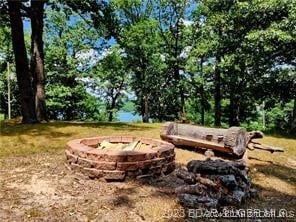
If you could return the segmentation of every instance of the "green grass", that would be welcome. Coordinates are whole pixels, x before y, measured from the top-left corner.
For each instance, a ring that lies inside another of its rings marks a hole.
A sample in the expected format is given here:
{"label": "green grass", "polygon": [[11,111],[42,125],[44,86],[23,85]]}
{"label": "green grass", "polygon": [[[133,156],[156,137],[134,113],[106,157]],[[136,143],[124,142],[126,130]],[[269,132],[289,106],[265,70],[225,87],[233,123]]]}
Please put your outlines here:
{"label": "green grass", "polygon": [[88,137],[106,135],[133,135],[159,138],[159,132],[161,124],[151,124],[135,123],[131,124],[117,123],[106,123],[102,122],[96,123],[72,122],[52,122],[44,124],[22,124],[11,121],[2,121],[0,127],[1,134],[0,157],[15,156],[23,156],[38,153],[46,152],[55,153],[65,148],[66,142],[72,139],[84,137]]}
{"label": "green grass", "polygon": [[0,113],[0,121],[4,120],[5,116],[4,114]]}

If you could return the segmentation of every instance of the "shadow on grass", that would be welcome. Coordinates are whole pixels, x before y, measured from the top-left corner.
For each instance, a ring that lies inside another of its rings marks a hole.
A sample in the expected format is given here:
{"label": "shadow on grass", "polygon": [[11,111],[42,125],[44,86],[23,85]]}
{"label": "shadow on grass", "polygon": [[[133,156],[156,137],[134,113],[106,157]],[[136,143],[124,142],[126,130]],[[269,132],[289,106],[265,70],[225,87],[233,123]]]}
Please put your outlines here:
{"label": "shadow on grass", "polygon": [[49,135],[53,137],[67,137],[72,135],[75,133],[59,132],[54,129],[59,129],[69,127],[88,128],[99,129],[103,130],[106,129],[110,129],[116,131],[121,131],[128,130],[129,132],[136,131],[143,131],[148,130],[154,128],[149,126],[117,122],[71,122],[60,121],[44,123],[32,124],[25,124],[10,122],[1,121],[0,126],[0,131],[1,135],[6,136],[15,136],[23,134],[30,134],[38,136],[41,135]]}
{"label": "shadow on grass", "polygon": [[292,210],[294,211],[294,220],[296,215],[295,209],[296,203],[296,199],[295,195],[291,195],[280,191],[275,189],[269,188],[264,187],[264,185],[257,185],[259,184],[253,185],[253,187],[258,190],[259,197],[252,199],[250,199],[241,207],[246,208],[256,208],[261,210],[268,209],[273,209],[277,211],[281,209]]}
{"label": "shadow on grass", "polygon": [[296,139],[296,135],[288,134],[282,134],[271,132],[264,132],[264,135],[270,137],[280,138],[287,139]]}
{"label": "shadow on grass", "polygon": [[[261,161],[265,163],[266,164],[257,164],[251,165],[252,168],[256,168],[257,172],[259,172],[267,176],[272,176],[277,178],[283,181],[292,185],[293,186],[295,186],[295,191],[296,189],[296,169],[281,165],[272,163],[271,161]],[[257,161],[260,160],[256,158]]]}
{"label": "shadow on grass", "polygon": [[56,122],[52,122],[48,123],[49,125],[57,128],[61,128],[69,126],[87,127],[94,128],[110,128],[114,130],[117,130],[128,129],[132,131],[144,129],[151,129],[152,127],[145,125],[146,126],[140,125],[142,126],[137,126],[136,124],[117,122],[74,122],[76,121],[70,122],[62,121],[58,121]]}

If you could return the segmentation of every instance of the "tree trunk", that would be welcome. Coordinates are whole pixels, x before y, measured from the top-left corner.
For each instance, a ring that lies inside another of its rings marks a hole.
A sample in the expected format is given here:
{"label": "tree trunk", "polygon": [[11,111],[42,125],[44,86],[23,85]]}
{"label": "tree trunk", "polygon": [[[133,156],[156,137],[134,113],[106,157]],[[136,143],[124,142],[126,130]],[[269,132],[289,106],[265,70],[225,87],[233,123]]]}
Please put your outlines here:
{"label": "tree trunk", "polygon": [[239,98],[238,98],[232,93],[230,96],[230,102],[229,119],[229,126],[239,126],[240,124],[240,105]]}
{"label": "tree trunk", "polygon": [[144,89],[143,92],[143,114],[142,118],[144,123],[148,123],[149,121],[149,105],[148,98],[148,94],[146,89]]}
{"label": "tree trunk", "polygon": [[[185,99],[184,90],[181,81],[181,77],[179,73],[180,69],[177,59],[178,58],[175,58],[176,60],[174,65],[173,66],[174,79],[175,79],[177,87],[177,91],[178,93],[176,94],[177,98],[177,101],[180,101],[180,105],[179,103],[178,106],[178,110],[177,117],[179,113],[180,115],[181,113],[181,118],[185,118],[186,116]],[[180,100],[179,99],[180,97]]]}
{"label": "tree trunk", "polygon": [[44,1],[31,1],[31,27],[32,31],[31,38],[31,58],[30,69],[33,79],[33,85],[35,100],[35,105],[36,113],[38,121],[47,120],[45,97],[45,93],[44,86],[45,82],[44,71],[44,62],[43,41],[42,37],[43,33],[43,23],[44,5]]}
{"label": "tree trunk", "polygon": [[13,52],[14,50],[16,69],[17,81],[20,93],[21,102],[22,122],[25,123],[33,123],[37,122],[35,109],[34,104],[33,89],[32,91],[31,77],[29,71],[27,55],[25,45],[24,38],[23,25],[21,16],[20,7],[21,2],[17,1],[9,0],[8,3],[11,27],[12,38]]}
{"label": "tree trunk", "polygon": [[180,124],[172,122],[167,122],[161,131],[160,135],[161,139],[169,142],[177,146],[188,146],[194,148],[203,148],[210,149],[218,151],[225,153],[232,154],[236,155],[237,157],[241,157],[245,152],[248,140],[247,139],[248,136],[246,131],[244,128],[236,127],[232,127],[228,129],[216,128],[209,128],[186,124]]}
{"label": "tree trunk", "polygon": [[[173,69],[174,77],[177,83],[178,89],[178,94],[176,95],[180,96],[180,104],[179,111],[181,114],[181,119],[186,118],[185,98],[184,91],[181,80],[180,71],[179,56],[181,52],[180,49],[180,45],[181,37],[179,33],[180,33],[180,20],[178,19],[175,25],[175,30],[176,32],[172,34],[175,36],[175,39],[173,51],[173,59],[174,57]],[[177,100],[178,102],[178,97]]]}
{"label": "tree trunk", "polygon": [[[75,115],[73,111],[72,107],[67,107],[65,110],[65,112],[63,118],[64,119],[68,121],[73,120],[75,116]],[[77,119],[77,116],[76,117]]]}
{"label": "tree trunk", "polygon": [[296,96],[295,94],[294,103],[292,115],[292,122],[291,126],[290,133],[296,132]]}
{"label": "tree trunk", "polygon": [[110,109],[109,114],[108,121],[111,122],[112,122],[113,118],[113,111],[111,110]]}
{"label": "tree trunk", "polygon": [[205,125],[205,107],[204,109],[205,102],[204,93],[204,89],[202,85],[201,94],[201,125]]}
{"label": "tree trunk", "polygon": [[111,122],[113,121],[113,112],[115,107],[116,101],[117,96],[114,97],[116,98],[112,98],[111,106],[108,108],[110,108],[109,111],[108,121]]}
{"label": "tree trunk", "polygon": [[221,63],[221,58],[220,56],[216,56],[216,65],[214,77],[215,93],[214,92],[215,108],[215,122],[214,120],[215,126],[221,126],[221,75],[219,65],[220,61]]}
{"label": "tree trunk", "polygon": [[[205,101],[206,103],[204,92],[204,80],[201,87],[200,96],[201,94],[200,106],[201,104],[201,125],[204,125],[205,123]],[[200,65],[200,71],[202,79],[203,79],[203,58],[201,58]]]}
{"label": "tree trunk", "polygon": [[179,83],[180,85],[180,96],[181,100],[182,114],[182,119],[186,119],[186,113],[185,98],[184,91],[181,83]]}

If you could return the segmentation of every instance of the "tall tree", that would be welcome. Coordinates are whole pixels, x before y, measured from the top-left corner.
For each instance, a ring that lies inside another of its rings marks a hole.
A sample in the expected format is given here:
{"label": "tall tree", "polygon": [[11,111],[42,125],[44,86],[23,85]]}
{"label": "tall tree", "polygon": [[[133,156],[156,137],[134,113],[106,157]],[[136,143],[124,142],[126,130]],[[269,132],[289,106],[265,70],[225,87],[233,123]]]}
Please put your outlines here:
{"label": "tall tree", "polygon": [[[45,45],[46,52],[45,57],[45,68],[47,72],[47,81],[46,85],[48,114],[50,118],[67,120],[91,118],[97,115],[99,107],[98,100],[90,96],[87,92],[82,79],[90,76],[89,71],[89,67],[95,56],[94,51],[90,47],[95,45],[95,42],[98,37],[93,35],[93,30],[89,28],[85,21],[78,17],[76,17],[76,22],[70,25],[70,18],[75,14],[70,10],[62,9],[58,11],[52,10],[47,10],[45,25],[46,40]],[[88,114],[89,108],[91,108],[92,112]]]}
{"label": "tall tree", "polygon": [[137,98],[137,107],[142,116],[143,122],[148,122],[151,115],[151,98],[152,100],[151,91],[151,80],[152,74],[150,69],[153,56],[157,50],[158,43],[157,36],[157,22],[151,18],[152,12],[152,1],[147,1],[143,2],[139,1],[131,1],[119,0],[114,2],[121,18],[120,31],[119,35],[117,39],[122,48],[124,49],[127,54],[128,66],[132,74],[132,86]]}
{"label": "tall tree", "polygon": [[170,90],[175,90],[176,98],[176,103],[175,105],[182,117],[186,117],[185,102],[185,97],[186,91],[184,87],[184,78],[181,73],[184,73],[184,60],[182,57],[182,53],[190,53],[183,50],[191,47],[192,42],[188,41],[189,35],[186,24],[191,17],[191,11],[196,1],[184,0],[180,1],[172,0],[160,0],[156,6],[157,9],[155,13],[155,17],[159,23],[159,30],[163,45],[162,46],[162,50],[168,56],[167,60],[168,70],[171,74],[175,87]]}
{"label": "tall tree", "polygon": [[[271,68],[274,68],[280,64],[283,57],[287,57],[287,51],[293,44],[291,34],[281,31],[277,27],[280,23],[289,25],[281,25],[280,29],[292,27],[288,21],[293,12],[293,1],[271,1],[267,2],[255,0],[249,2],[241,1],[225,1],[221,2],[213,0],[205,0],[200,6],[204,14],[201,15],[201,20],[208,32],[209,37],[214,36],[214,41],[216,46],[212,52],[212,56],[215,63],[214,83],[215,87],[214,91],[215,103],[215,121],[216,125],[220,125],[221,119],[221,98],[228,99],[229,103],[227,111],[229,120],[229,125],[239,125],[248,114],[249,110],[255,108],[249,107],[252,103],[249,101],[254,100],[254,94],[250,91],[253,85],[259,82],[258,79]],[[249,41],[254,39],[255,37],[257,41]],[[272,40],[274,44],[269,44]],[[223,97],[220,95],[223,91]],[[275,45],[274,42],[279,42]]]}
{"label": "tall tree", "polygon": [[92,77],[93,81],[92,87],[97,95],[99,95],[101,99],[103,99],[106,104],[106,113],[108,116],[108,121],[113,121],[116,111],[122,107],[122,102],[123,96],[129,82],[129,73],[126,67],[127,62],[125,61],[124,54],[125,54],[122,49],[120,49],[118,45],[115,45],[105,51],[105,57],[101,60],[94,66],[92,71],[93,75]]}
{"label": "tall tree", "polygon": [[48,120],[46,110],[45,96],[45,92],[44,88],[45,86],[44,63],[43,40],[43,27],[44,7],[45,1],[31,1],[30,13],[31,25],[31,31],[32,29],[31,38],[31,54],[30,69],[33,79],[33,87],[35,99],[35,103],[36,113],[38,121]]}
{"label": "tall tree", "polygon": [[225,11],[227,11],[227,3],[224,2],[220,4],[221,3],[217,1],[207,0],[201,3],[197,11],[197,22],[201,24],[201,33],[207,33],[203,35],[207,43],[208,41],[207,53],[209,57],[214,63],[213,79],[214,85],[214,126],[221,126],[221,117],[222,113],[221,109],[222,91],[222,77],[221,63],[223,59],[224,53],[223,37],[224,33],[223,33],[227,25],[224,21],[225,19]]}
{"label": "tall tree", "polygon": [[[18,5],[20,17],[25,17],[30,18],[31,22],[31,31],[32,29],[31,38],[31,54],[30,67],[24,69],[26,70],[28,69],[30,73],[29,82],[33,77],[33,82],[30,84],[33,88],[33,94],[35,106],[36,117],[38,121],[47,120],[46,113],[45,99],[44,86],[44,75],[43,62],[44,58],[43,53],[43,43],[42,39],[43,29],[43,23],[44,5],[46,1],[30,1],[29,7],[20,1],[15,1]],[[5,19],[5,14],[7,14],[6,6],[9,6],[10,1],[8,1],[9,4],[4,3],[0,4],[0,8],[3,14],[0,19]],[[23,35],[23,31],[18,34],[19,35]],[[26,57],[22,60],[27,60],[27,54]]]}
{"label": "tall tree", "polygon": [[[138,101],[139,109],[143,119],[143,122],[148,122],[151,115],[151,109],[152,105],[151,101],[153,101],[152,93],[153,91],[151,87],[155,87],[155,85],[152,85],[154,81],[152,80],[155,78],[153,70],[151,69],[153,60],[153,58],[155,55],[157,44],[156,38],[157,38],[155,21],[147,19],[143,19],[129,27],[125,28],[121,35],[120,43],[124,48],[127,53],[127,57],[129,62],[128,66],[132,72],[133,75],[132,80],[132,87],[136,94]],[[161,75],[157,77],[161,80]]]}
{"label": "tall tree", "polygon": [[35,109],[33,93],[30,74],[29,69],[26,49],[25,47],[23,26],[20,8],[21,8],[21,2],[17,1],[9,0],[8,5],[11,28],[13,49],[15,57],[15,61],[17,78],[18,86],[20,91],[21,105],[22,116],[23,116],[22,123],[34,123],[37,121]]}
{"label": "tall tree", "polygon": [[[129,59],[131,67],[134,72],[136,81],[133,85],[137,96],[140,109],[144,121],[148,121],[149,116],[161,120],[172,120],[185,115],[185,105],[184,70],[184,59],[181,54],[186,54],[185,49],[191,47],[186,41],[187,34],[185,20],[190,13],[186,14],[186,10],[188,10],[190,3],[184,0],[180,2],[172,0],[164,1],[139,1],[117,0],[119,20],[121,21],[121,35],[119,35],[119,42],[125,48],[128,57],[132,57],[134,59]],[[158,85],[161,89],[157,90]]]}

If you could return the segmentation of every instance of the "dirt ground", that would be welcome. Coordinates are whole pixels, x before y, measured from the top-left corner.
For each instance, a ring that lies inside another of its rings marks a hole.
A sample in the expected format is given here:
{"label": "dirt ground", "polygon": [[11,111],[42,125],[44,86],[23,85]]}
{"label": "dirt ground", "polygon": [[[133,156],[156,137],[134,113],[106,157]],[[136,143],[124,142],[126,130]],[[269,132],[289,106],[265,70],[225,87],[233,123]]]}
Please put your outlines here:
{"label": "dirt ground", "polygon": [[[36,154],[29,157],[7,158],[3,160],[0,173],[0,182],[1,186],[0,199],[0,221],[136,221],[183,221],[183,218],[179,217],[182,208],[177,203],[173,191],[176,186],[182,182],[175,177],[174,173],[159,178],[139,181],[119,182],[106,183],[105,181],[93,180],[84,177],[83,175],[75,174],[67,169],[64,165],[64,156],[62,152],[60,155],[54,155]],[[295,210],[296,203],[295,182],[291,183],[280,181],[276,177],[266,178],[260,170],[256,169],[255,180],[255,186],[264,180],[267,186],[263,187],[257,186],[260,192],[259,199],[250,200],[245,204],[244,208],[272,208],[279,209],[284,207],[290,210]],[[184,153],[188,156],[191,151],[183,150],[177,150],[177,158]],[[195,159],[203,157],[198,154],[192,152],[196,157]],[[277,184],[277,187],[272,187],[273,182]],[[275,192],[275,190],[281,190],[285,192]],[[253,159],[253,164],[257,161]]]}
{"label": "dirt ground", "polygon": [[173,174],[156,179],[143,181],[113,182],[106,183],[105,181],[95,180],[91,180],[79,174],[75,174],[67,169],[64,165],[64,156],[61,152],[61,155],[52,156],[44,155],[35,155],[25,158],[8,158],[2,161],[0,176],[1,191],[0,196],[0,221],[159,221],[164,221],[166,216],[165,213],[178,206],[172,193],[173,189],[178,183]]}

